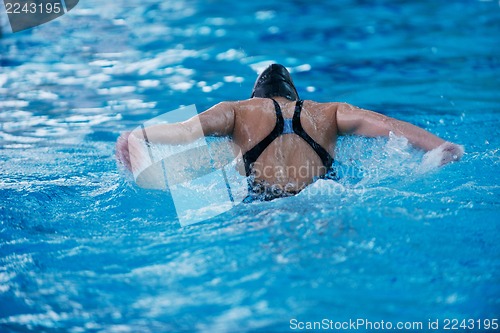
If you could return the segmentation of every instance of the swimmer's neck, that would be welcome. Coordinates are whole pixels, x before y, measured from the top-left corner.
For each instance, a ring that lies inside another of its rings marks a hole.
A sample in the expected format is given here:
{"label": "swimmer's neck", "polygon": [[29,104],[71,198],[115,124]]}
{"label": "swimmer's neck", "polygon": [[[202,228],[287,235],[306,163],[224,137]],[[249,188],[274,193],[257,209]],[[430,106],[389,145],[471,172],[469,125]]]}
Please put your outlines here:
{"label": "swimmer's neck", "polygon": [[273,96],[275,97],[270,97],[273,99],[284,104],[285,103],[294,103],[297,101],[290,100],[284,97],[280,96]]}

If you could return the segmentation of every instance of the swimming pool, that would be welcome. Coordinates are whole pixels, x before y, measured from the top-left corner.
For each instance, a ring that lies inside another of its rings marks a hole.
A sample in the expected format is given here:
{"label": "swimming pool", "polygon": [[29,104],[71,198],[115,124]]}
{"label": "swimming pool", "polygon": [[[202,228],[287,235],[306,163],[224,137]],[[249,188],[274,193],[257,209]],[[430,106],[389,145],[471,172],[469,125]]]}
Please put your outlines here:
{"label": "swimming pool", "polygon": [[[331,320],[339,322],[360,319],[389,322],[439,322],[441,330],[446,319],[492,320],[500,315],[499,172],[500,7],[497,1],[360,1],[280,2],[254,1],[125,1],[105,2],[91,0],[82,2],[67,15],[29,31],[4,35],[0,42],[0,225],[0,332],[166,332],[189,331],[216,332],[294,332],[292,323]],[[338,183],[319,181],[295,197],[238,206],[205,222],[180,228],[171,199],[165,192],[139,189],[121,173],[114,159],[114,143],[120,132],[183,105],[195,104],[200,111],[220,101],[248,98],[259,68],[270,61],[280,62],[291,69],[301,97],[321,101],[343,101],[411,122],[466,148],[463,160],[438,170],[422,168],[422,155],[400,139],[343,138],[336,151],[342,177]]]}

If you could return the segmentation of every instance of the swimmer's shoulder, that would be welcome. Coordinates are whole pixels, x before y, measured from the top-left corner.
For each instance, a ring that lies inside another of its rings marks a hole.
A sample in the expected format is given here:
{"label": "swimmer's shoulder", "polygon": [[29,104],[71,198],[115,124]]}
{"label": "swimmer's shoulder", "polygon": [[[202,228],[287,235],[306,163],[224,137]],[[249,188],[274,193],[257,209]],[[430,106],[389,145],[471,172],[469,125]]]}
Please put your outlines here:
{"label": "swimmer's shoulder", "polygon": [[252,97],[254,98],[251,98],[243,100],[232,101],[233,105],[238,106],[243,106],[241,107],[250,106],[254,106],[261,105],[264,103],[270,103],[271,100],[268,98]]}
{"label": "swimmer's shoulder", "polygon": [[313,112],[318,112],[324,114],[331,114],[329,115],[335,116],[338,110],[342,108],[346,105],[346,103],[338,102],[319,102],[311,100],[304,100],[303,104],[303,108]]}
{"label": "swimmer's shoulder", "polygon": [[229,104],[235,112],[244,112],[250,110],[262,109],[263,106],[268,105],[272,105],[272,101],[267,98],[263,98],[256,97],[244,100],[228,101]]}
{"label": "swimmer's shoulder", "polygon": [[[336,114],[337,110],[349,104],[340,102],[319,102],[312,100],[303,100],[303,108],[310,110],[316,110],[319,112],[327,113]],[[263,98],[255,97],[249,99],[243,100],[231,101],[225,102],[230,104],[235,111],[240,111],[257,108],[267,104],[272,104],[271,100],[268,98]]]}

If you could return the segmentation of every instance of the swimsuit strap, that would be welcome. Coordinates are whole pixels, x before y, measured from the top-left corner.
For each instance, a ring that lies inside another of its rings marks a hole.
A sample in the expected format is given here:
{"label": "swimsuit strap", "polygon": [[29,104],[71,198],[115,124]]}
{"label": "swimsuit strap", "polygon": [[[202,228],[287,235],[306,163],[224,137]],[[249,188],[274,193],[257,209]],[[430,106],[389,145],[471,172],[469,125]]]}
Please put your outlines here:
{"label": "swimsuit strap", "polygon": [[331,168],[333,161],[333,157],[320,145],[306,133],[301,124],[300,116],[303,104],[303,100],[297,100],[293,118],[293,131],[299,136],[307,142],[320,158],[323,164],[328,170]]}
{"label": "swimsuit strap", "polygon": [[252,148],[246,152],[243,156],[246,174],[248,177],[251,173],[252,165],[269,145],[278,137],[282,134],[284,126],[284,122],[281,109],[279,105],[275,100],[271,98],[274,104],[276,116],[276,123],[274,128],[265,138]]}

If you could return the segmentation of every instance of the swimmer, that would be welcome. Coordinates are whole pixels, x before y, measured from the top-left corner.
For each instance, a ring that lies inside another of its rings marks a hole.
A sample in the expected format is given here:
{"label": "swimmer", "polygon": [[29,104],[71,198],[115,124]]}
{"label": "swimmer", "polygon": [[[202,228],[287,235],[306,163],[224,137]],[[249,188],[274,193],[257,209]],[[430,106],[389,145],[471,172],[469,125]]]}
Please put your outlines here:
{"label": "swimmer", "polygon": [[[289,72],[283,65],[272,64],[259,75],[253,89],[250,99],[233,102],[221,102],[189,120],[179,123],[154,125],[147,128],[148,142],[162,144],[180,144],[192,142],[204,136],[227,136],[239,148],[243,158],[244,169],[243,173],[248,177],[250,196],[255,199],[267,200],[296,194],[317,179],[332,175],[332,166],[337,137],[341,135],[358,135],[368,137],[388,137],[391,132],[397,136],[405,137],[411,145],[439,157],[441,165],[460,160],[464,152],[462,146],[446,141],[415,125],[347,104],[338,102],[324,103],[300,99]],[[142,131],[123,133],[117,141],[117,157],[131,171],[131,158],[140,158],[136,148],[139,141],[143,138]]]}

